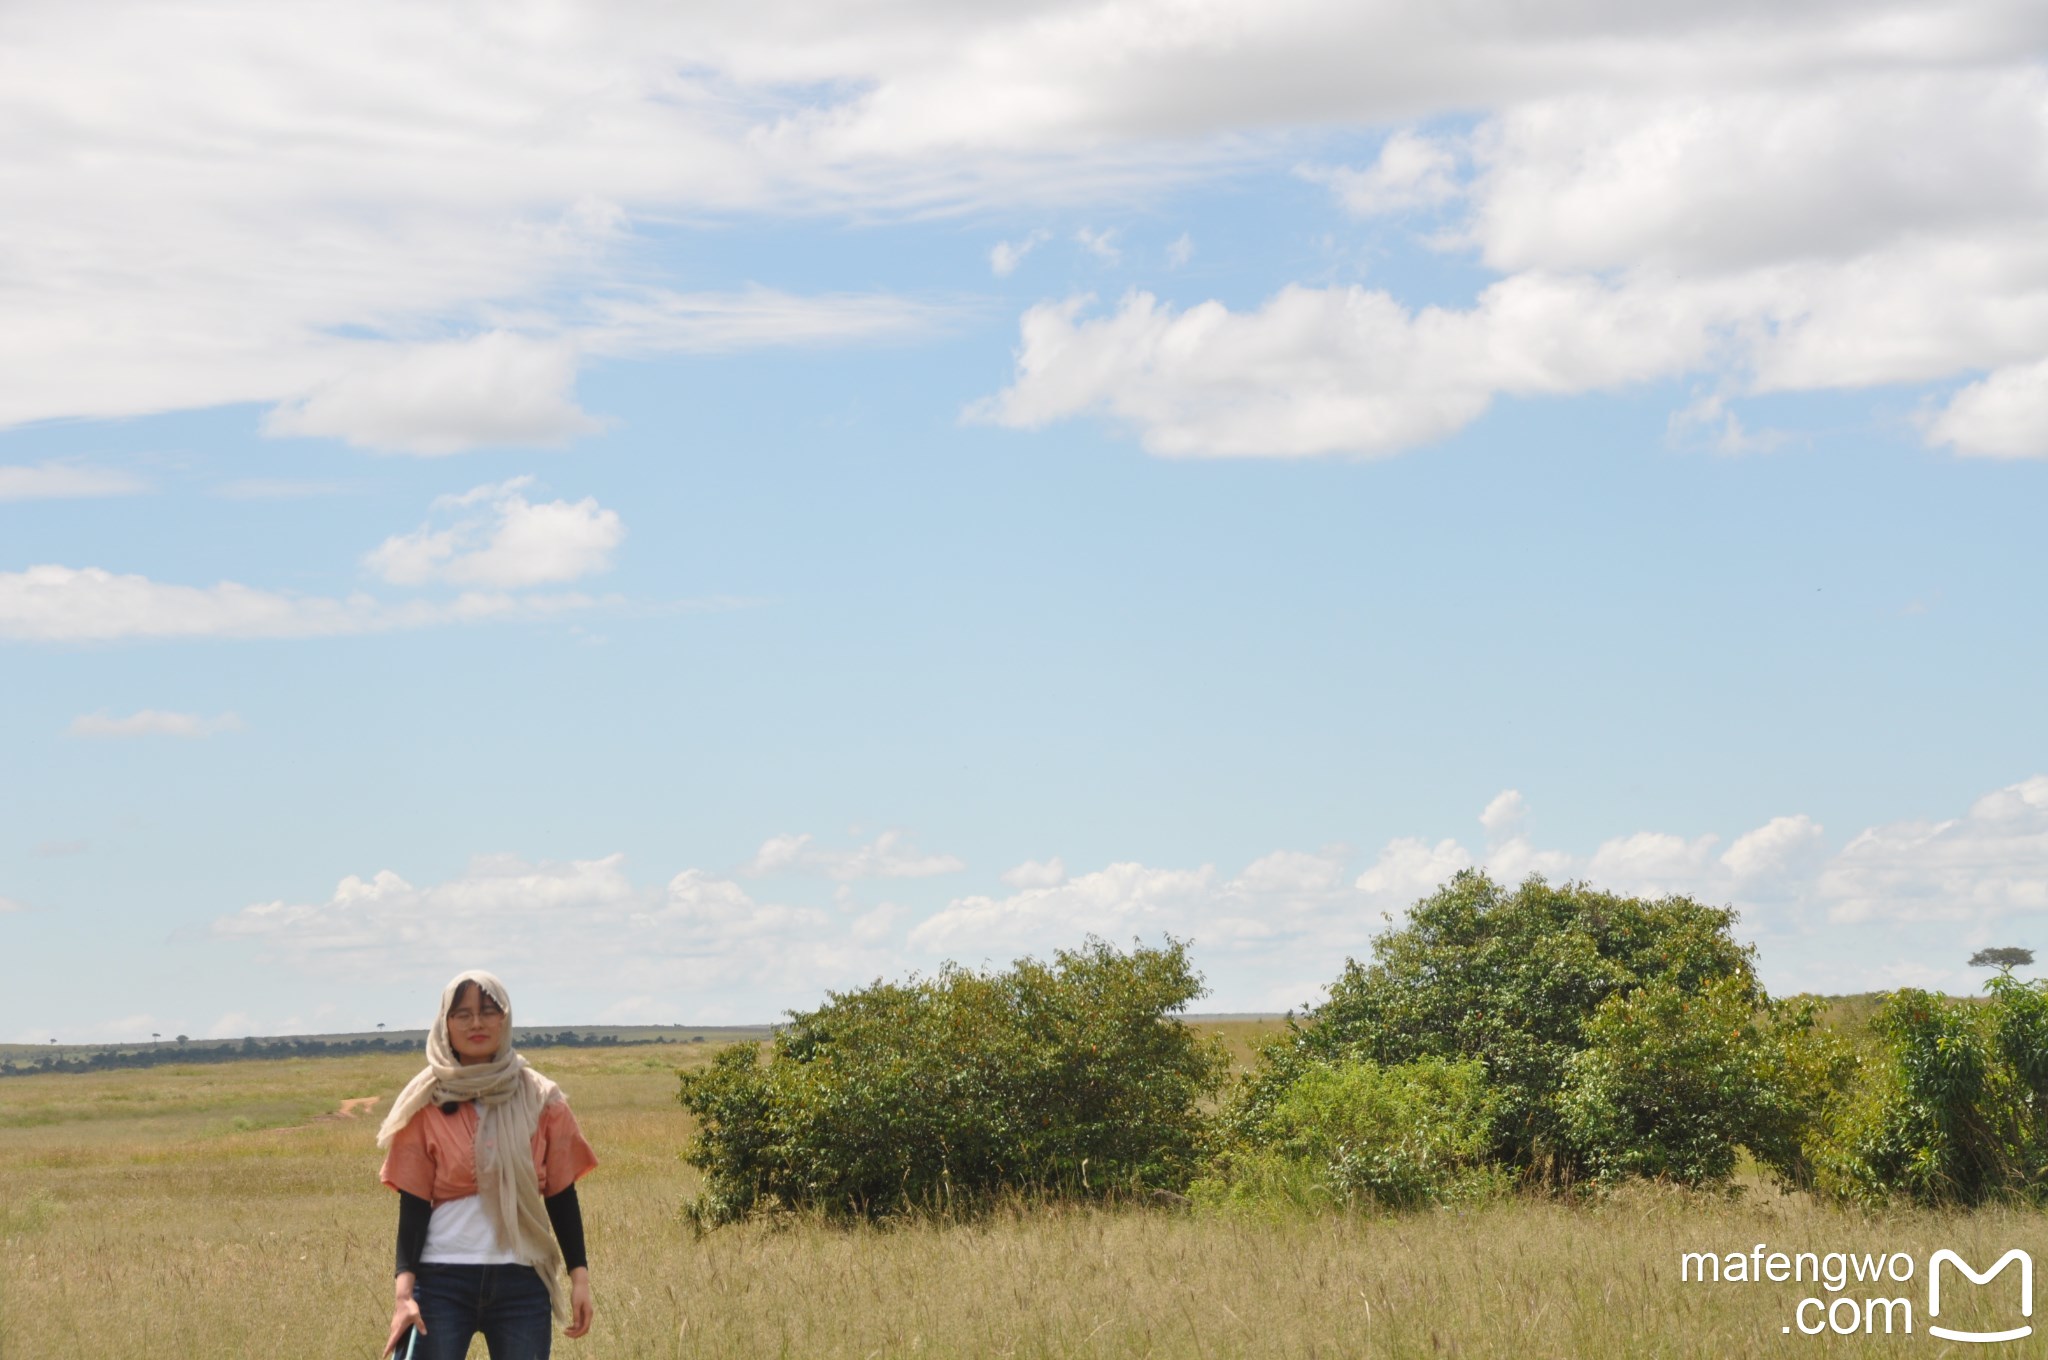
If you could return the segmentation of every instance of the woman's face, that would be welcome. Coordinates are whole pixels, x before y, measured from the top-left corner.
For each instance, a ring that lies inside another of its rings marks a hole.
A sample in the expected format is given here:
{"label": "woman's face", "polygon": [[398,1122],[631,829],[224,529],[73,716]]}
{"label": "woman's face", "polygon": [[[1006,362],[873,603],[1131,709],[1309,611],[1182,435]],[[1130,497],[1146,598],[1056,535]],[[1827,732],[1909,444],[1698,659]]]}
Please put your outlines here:
{"label": "woman's face", "polygon": [[494,1000],[475,982],[467,982],[459,989],[447,1017],[449,1040],[459,1060],[465,1065],[491,1060],[504,1040],[507,1017]]}

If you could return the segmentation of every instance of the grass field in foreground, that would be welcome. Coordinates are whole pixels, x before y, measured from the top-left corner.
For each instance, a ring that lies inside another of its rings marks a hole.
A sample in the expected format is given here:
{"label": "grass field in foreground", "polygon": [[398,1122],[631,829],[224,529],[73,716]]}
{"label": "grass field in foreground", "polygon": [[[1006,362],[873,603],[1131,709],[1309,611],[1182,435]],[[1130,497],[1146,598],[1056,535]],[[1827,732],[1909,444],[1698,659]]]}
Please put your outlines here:
{"label": "grass field in foreground", "polygon": [[[1160,1210],[1067,1210],[1001,1215],[980,1224],[853,1231],[808,1224],[730,1228],[696,1239],[675,1213],[697,1178],[679,1159],[690,1125],[674,1101],[674,1063],[707,1061],[711,1045],[671,1048],[533,1050],[534,1062],[562,1082],[604,1164],[583,1183],[599,1315],[591,1338],[556,1342],[557,1356],[1025,1357],[1690,1356],[2016,1353],[1929,1338],[1924,1276],[1880,1291],[1912,1301],[1914,1335],[1843,1338],[1782,1332],[1813,1285],[1679,1283],[1680,1251],[1903,1251],[1919,1262],[1946,1245],[1982,1267],[2012,1245],[2048,1259],[2042,1217],[2001,1211],[1868,1218],[1755,1189],[1734,1204],[1645,1190],[1585,1209],[1532,1201],[1390,1219],[1222,1220]],[[378,1055],[11,1078],[0,1089],[0,1357],[371,1357],[389,1315],[393,1196],[375,1182],[377,1117],[417,1060]],[[1939,1321],[1960,1328],[2014,1326],[2018,1290],[2010,1270],[1991,1288],[1958,1291]],[[373,1112],[341,1119],[343,1101],[377,1096]]]}

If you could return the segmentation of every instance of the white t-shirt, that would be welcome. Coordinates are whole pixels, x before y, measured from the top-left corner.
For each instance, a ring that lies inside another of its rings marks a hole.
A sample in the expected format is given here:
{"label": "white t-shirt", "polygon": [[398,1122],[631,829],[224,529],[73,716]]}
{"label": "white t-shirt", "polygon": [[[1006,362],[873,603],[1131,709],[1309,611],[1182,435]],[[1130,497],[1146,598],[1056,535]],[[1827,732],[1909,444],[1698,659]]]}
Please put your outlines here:
{"label": "white t-shirt", "polygon": [[442,1202],[432,1209],[426,1242],[419,1259],[424,1263],[495,1265],[516,1263],[517,1257],[499,1245],[494,1229],[477,1194]]}

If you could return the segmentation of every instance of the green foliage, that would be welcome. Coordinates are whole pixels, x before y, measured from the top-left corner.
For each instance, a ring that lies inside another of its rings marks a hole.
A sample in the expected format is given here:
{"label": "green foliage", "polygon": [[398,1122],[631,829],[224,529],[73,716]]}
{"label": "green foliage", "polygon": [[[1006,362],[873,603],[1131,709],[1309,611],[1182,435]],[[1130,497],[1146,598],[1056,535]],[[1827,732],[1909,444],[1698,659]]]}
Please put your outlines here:
{"label": "green foliage", "polygon": [[1280,1203],[1306,1209],[1332,1204],[1403,1209],[1473,1197],[1497,1187],[1490,1161],[1492,1100],[1481,1064],[1430,1057],[1390,1068],[1367,1061],[1307,1059],[1293,1066],[1285,1083],[1246,1084],[1219,1123],[1230,1133],[1211,1170],[1193,1189],[1197,1202],[1234,1207]]}
{"label": "green foliage", "polygon": [[751,1045],[728,1048],[705,1070],[681,1075],[680,1101],[699,1121],[688,1159],[706,1173],[706,1193],[690,1207],[700,1224],[727,1222],[761,1209],[816,1209],[830,1214],[871,1216],[911,1207],[966,1208],[1007,1187],[1082,1197],[1134,1189],[1182,1189],[1197,1169],[1204,1130],[1197,1103],[1220,1088],[1227,1066],[1220,1043],[1199,1038],[1173,1016],[1203,991],[1181,941],[1124,952],[1093,938],[1082,950],[1059,952],[1050,966],[1025,958],[1003,972],[977,972],[948,964],[938,975],[833,995],[817,1010],[792,1013],[765,1064]]}
{"label": "green foliage", "polygon": [[2048,1190],[2048,998],[2041,983],[2025,983],[2003,973],[1990,981],[1988,1002],[1958,1001],[1910,988],[1892,993],[1871,1022],[1876,1051],[1864,1065],[1865,1079],[1848,1102],[1835,1112],[1816,1141],[1814,1159],[1821,1188],[1841,1198],[1867,1203],[1974,1204],[2001,1198],[2040,1202]]}
{"label": "green foliage", "polygon": [[1585,1157],[1589,1169],[1602,1180],[1641,1176],[1694,1184],[1724,1183],[1734,1171],[1738,1146],[1744,1146],[1790,1185],[1811,1179],[1804,1150],[1816,1121],[1853,1072],[1853,1056],[1840,1037],[1815,1029],[1813,1003],[1779,1003],[1759,1010],[1751,987],[1738,977],[1724,977],[1690,993],[1666,978],[1606,998],[1583,1027],[1587,1046],[1569,1058],[1557,1103],[1565,1136]]}
{"label": "green foliage", "polygon": [[[1665,1131],[1658,1122],[1663,1097],[1644,1087],[1630,1091],[1625,1049],[1691,1042],[1656,1038],[1659,1012],[1615,1013],[1591,1034],[1588,1028],[1605,1003],[1655,984],[1661,996],[1696,997],[1715,986],[1718,1006],[1758,1010],[1767,1002],[1753,971],[1753,949],[1732,939],[1733,912],[1677,896],[1654,899],[1615,896],[1580,884],[1553,886],[1534,876],[1510,892],[1479,871],[1466,871],[1411,909],[1408,924],[1375,940],[1369,967],[1350,960],[1323,1004],[1297,1030],[1294,1044],[1309,1056],[1359,1056],[1387,1066],[1430,1057],[1479,1060],[1497,1100],[1492,1153],[1503,1165],[1558,1184],[1592,1174],[1595,1135],[1602,1165],[1713,1166],[1719,1162],[1692,1145],[1703,1135],[1696,1118]],[[1595,1033],[1615,1049],[1615,1065],[1590,1058],[1575,1070],[1574,1059],[1594,1044]],[[1626,1127],[1662,1145],[1635,1155],[1615,1141]],[[1575,1074],[1583,1094],[1569,1113],[1559,1101]],[[1704,1090],[1717,1079],[1696,1071],[1684,1080]],[[1701,1048],[1700,1062],[1719,1061]]]}

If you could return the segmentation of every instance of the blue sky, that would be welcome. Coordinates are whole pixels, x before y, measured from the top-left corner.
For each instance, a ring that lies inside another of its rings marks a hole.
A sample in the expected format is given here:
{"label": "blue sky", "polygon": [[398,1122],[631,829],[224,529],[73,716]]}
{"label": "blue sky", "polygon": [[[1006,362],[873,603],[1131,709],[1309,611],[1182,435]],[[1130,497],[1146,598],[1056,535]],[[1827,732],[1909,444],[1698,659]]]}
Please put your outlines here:
{"label": "blue sky", "polygon": [[532,1023],[755,1021],[882,975],[1112,939],[1189,937],[1219,1010],[1298,1005],[1434,882],[1468,864],[1735,904],[1773,988],[1975,987],[1962,959],[1981,944],[2048,945],[2048,767],[2040,514],[2048,439],[2048,25],[2002,6],[1579,7],[1551,21],[1510,6],[1216,6],[1208,28],[1164,1],[1030,6],[982,18],[917,5],[763,6],[738,20],[601,9],[369,7],[317,20],[253,8],[233,41],[204,42],[161,5],[110,24],[16,15],[10,232],[0,239],[0,1037],[75,1041],[413,1024],[451,971],[496,968]]}

